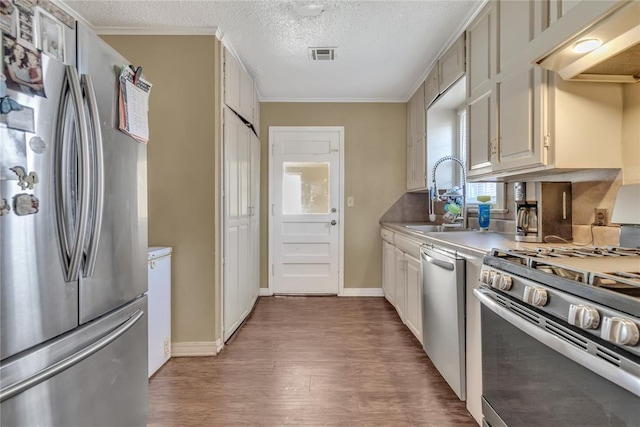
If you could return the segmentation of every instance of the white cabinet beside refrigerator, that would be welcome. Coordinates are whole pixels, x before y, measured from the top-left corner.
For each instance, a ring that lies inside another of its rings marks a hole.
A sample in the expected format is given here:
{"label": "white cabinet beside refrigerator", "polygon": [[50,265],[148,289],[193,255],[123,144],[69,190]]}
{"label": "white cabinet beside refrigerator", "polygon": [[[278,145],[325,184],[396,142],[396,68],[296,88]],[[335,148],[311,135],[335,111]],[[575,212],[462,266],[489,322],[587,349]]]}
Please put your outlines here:
{"label": "white cabinet beside refrigerator", "polygon": [[171,356],[171,259],[172,247],[150,247],[148,251],[148,376],[151,377]]}

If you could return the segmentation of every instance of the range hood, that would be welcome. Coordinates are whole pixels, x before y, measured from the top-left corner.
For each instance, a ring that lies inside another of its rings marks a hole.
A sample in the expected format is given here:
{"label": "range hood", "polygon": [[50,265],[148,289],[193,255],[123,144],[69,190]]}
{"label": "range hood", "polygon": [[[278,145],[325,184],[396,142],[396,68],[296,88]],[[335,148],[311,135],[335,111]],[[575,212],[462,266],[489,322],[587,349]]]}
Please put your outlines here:
{"label": "range hood", "polygon": [[[640,81],[640,1],[619,2],[614,9],[599,18],[548,53],[535,62],[543,68],[555,71],[565,80],[631,83],[636,83]],[[575,53],[574,48],[576,43],[588,39],[595,39],[602,42],[601,46],[587,53]],[[571,18],[570,14],[575,11],[570,9],[566,18]],[[562,24],[563,16],[554,25]],[[576,10],[574,15],[580,12]]]}

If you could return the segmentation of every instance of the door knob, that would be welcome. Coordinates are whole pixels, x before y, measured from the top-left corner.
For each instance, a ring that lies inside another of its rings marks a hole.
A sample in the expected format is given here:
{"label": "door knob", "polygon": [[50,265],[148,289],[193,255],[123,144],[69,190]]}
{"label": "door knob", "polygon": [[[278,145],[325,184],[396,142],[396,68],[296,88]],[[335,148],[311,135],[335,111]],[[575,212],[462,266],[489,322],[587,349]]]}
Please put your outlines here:
{"label": "door knob", "polygon": [[336,225],[337,223],[337,221],[335,220],[331,220],[330,224],[332,225]]}
{"label": "door knob", "polygon": [[332,213],[336,213],[337,211],[337,209],[336,208],[332,208],[331,211]]}

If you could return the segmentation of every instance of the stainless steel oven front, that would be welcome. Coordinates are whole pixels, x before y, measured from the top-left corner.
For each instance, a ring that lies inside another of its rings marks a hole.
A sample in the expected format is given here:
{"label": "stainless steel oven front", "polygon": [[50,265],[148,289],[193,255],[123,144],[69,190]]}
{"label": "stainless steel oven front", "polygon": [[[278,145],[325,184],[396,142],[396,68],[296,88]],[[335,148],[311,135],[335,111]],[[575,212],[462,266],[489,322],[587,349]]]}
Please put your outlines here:
{"label": "stainless steel oven front", "polygon": [[473,291],[481,303],[481,312],[483,387],[483,425],[493,427],[614,426],[640,426],[640,358],[636,355],[614,347],[557,320],[542,311],[533,309],[485,285]]}

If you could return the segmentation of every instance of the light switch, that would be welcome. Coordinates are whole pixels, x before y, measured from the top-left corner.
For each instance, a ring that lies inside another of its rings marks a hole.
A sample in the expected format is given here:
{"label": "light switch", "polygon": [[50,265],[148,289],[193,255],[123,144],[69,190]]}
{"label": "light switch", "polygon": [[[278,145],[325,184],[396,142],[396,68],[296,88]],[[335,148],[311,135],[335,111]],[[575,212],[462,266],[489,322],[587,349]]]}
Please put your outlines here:
{"label": "light switch", "polygon": [[352,196],[348,196],[347,199],[347,206],[349,207],[353,207],[355,206],[354,197]]}

